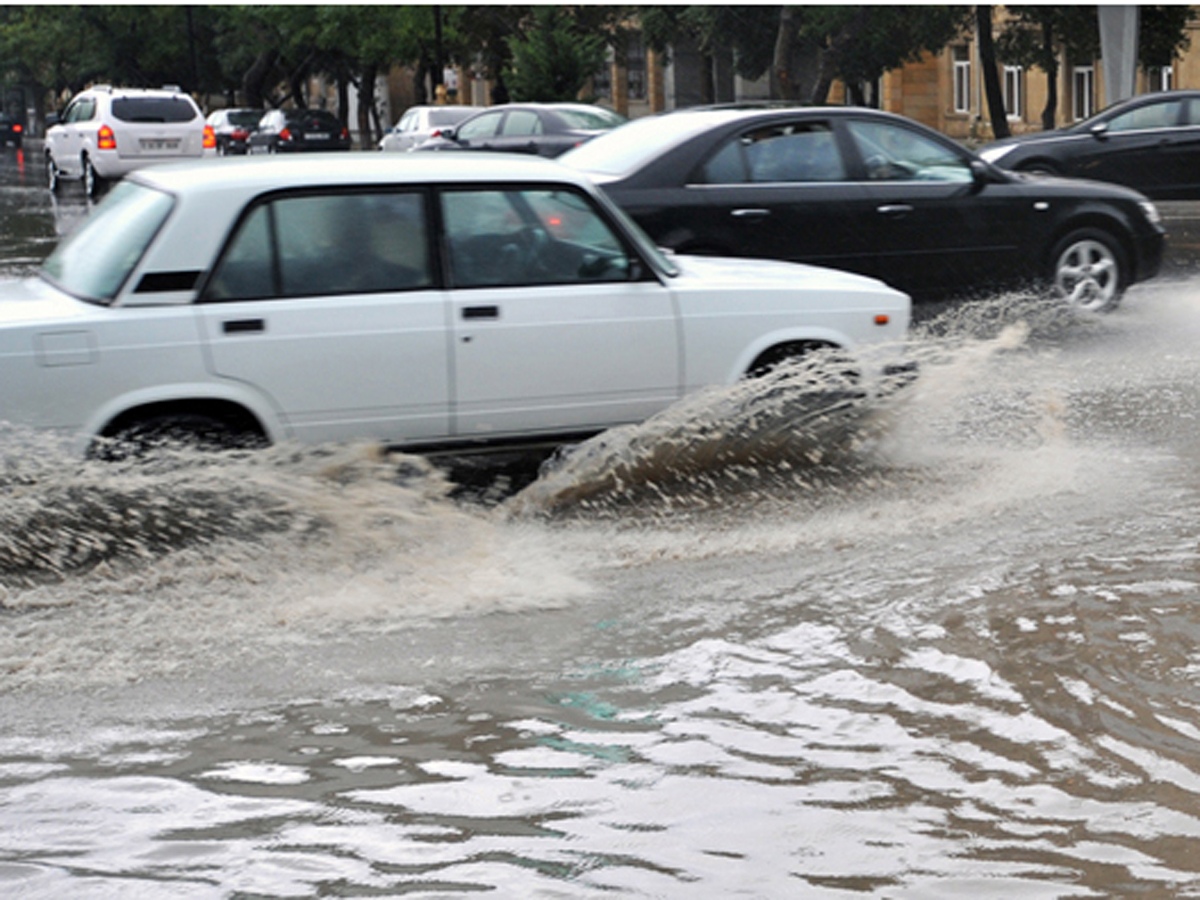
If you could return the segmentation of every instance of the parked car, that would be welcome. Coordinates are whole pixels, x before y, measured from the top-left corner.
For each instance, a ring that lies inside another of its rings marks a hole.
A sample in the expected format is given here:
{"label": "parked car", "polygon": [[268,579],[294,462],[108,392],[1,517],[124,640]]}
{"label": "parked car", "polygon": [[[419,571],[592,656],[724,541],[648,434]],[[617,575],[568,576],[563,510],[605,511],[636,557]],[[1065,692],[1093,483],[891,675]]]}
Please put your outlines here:
{"label": "parked car", "polygon": [[263,114],[262,109],[246,108],[227,108],[214,111],[207,117],[207,124],[213,129],[218,155],[241,155],[248,153],[250,134],[256,129]]}
{"label": "parked car", "polygon": [[461,124],[417,145],[416,150],[483,150],[535,154],[552,158],[626,122],[624,117],[603,107],[575,103],[531,104],[510,104],[489,108],[465,120]]}
{"label": "parked car", "polygon": [[0,112],[0,146],[12,146],[18,149],[22,147],[24,128],[23,124],[14,116]]}
{"label": "parked car", "polygon": [[873,276],[917,297],[964,294],[1007,284],[1047,280],[1074,303],[1090,309],[1112,309],[1128,285],[1156,274],[1161,262],[1165,237],[1156,208],[1143,196],[1123,187],[1090,182],[1014,175],[992,167],[941,134],[902,117],[868,109],[826,106],[822,108],[685,110],[636,120],[561,156],[561,163],[587,173],[661,245],[682,252],[804,261]]}
{"label": "parked car", "polygon": [[312,151],[338,151],[351,149],[351,140],[348,129],[344,127],[333,113],[317,109],[270,110],[262,115],[255,130],[251,134],[249,140],[250,153],[274,153]]}
{"label": "parked car", "polygon": [[416,450],[497,442],[530,442],[585,434],[645,418],[702,386],[732,383],[763,365],[820,346],[839,346],[862,361],[862,372],[901,354],[910,312],[909,298],[873,279],[781,262],[666,257],[584,177],[547,161],[511,156],[362,154],[355,156],[240,159],[151,169],[127,177],[48,257],[38,277],[4,284],[0,297],[0,420],[78,435],[81,450],[96,439],[188,434],[220,442],[375,440]]}
{"label": "parked car", "polygon": [[97,197],[103,190],[105,183],[147,166],[203,156],[206,149],[215,149],[215,137],[192,98],[177,88],[151,89],[120,88],[102,84],[79,93],[69,102],[62,115],[49,117],[44,147],[47,183],[51,192],[57,192],[64,180],[81,180],[88,197]]}
{"label": "parked car", "polygon": [[1171,91],[1138,96],[1111,106],[1095,116],[1066,128],[1022,135],[990,143],[980,151],[981,158],[1010,170],[1088,178],[1130,186],[1154,199],[1200,199],[1200,91]]}
{"label": "parked car", "polygon": [[392,152],[412,150],[419,144],[431,138],[440,136],[442,129],[451,128],[483,109],[483,107],[451,105],[433,106],[422,105],[408,108],[393,128],[389,130],[380,143],[379,150]]}

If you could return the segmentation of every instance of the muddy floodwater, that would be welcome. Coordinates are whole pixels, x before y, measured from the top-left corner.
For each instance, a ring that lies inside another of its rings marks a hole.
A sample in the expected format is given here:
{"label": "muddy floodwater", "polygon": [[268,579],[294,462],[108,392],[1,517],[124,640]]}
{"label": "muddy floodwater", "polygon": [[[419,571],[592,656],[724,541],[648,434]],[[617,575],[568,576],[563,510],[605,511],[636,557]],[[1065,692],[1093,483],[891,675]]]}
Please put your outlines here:
{"label": "muddy floodwater", "polygon": [[[753,447],[778,383],[696,397],[658,419],[578,448],[525,490],[458,493],[440,469],[366,446],[282,447],[239,456],[169,455],[139,463],[82,463],[49,437],[0,425],[0,896],[18,898],[500,897],[505,898],[1200,898],[1200,283],[1178,271],[1132,290],[1111,316],[1071,316],[1040,297],[1005,295],[925,317],[909,341],[922,373],[906,390],[820,407],[786,396],[769,441]],[[54,203],[10,152],[0,163],[0,264],[7,275],[30,271],[88,206],[74,193]]]}

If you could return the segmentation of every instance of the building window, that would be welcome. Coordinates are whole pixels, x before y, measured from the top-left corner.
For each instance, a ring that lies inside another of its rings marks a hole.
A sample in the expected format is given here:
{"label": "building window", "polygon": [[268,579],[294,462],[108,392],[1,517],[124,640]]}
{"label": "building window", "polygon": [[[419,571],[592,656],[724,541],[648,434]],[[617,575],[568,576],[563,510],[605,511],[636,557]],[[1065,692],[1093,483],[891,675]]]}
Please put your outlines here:
{"label": "building window", "polygon": [[1006,115],[1010,119],[1021,119],[1023,112],[1022,96],[1023,82],[1023,69],[1019,66],[1005,66],[1003,84],[1003,96]]}
{"label": "building window", "polygon": [[971,86],[971,68],[969,54],[969,48],[965,46],[955,46],[953,50],[954,70],[954,112],[959,113],[966,113],[970,112]]}
{"label": "building window", "polygon": [[1088,118],[1094,114],[1094,68],[1090,66],[1083,66],[1074,68],[1073,75],[1073,110],[1074,120],[1078,121]]}
{"label": "building window", "polygon": [[1148,70],[1148,91],[1152,92],[1159,91],[1169,91],[1174,89],[1174,77],[1173,66],[1167,66],[1163,67],[1153,67]]}
{"label": "building window", "polygon": [[630,100],[644,100],[646,96],[646,76],[647,62],[645,45],[640,35],[634,35],[629,38],[626,60],[628,87],[628,96]]}

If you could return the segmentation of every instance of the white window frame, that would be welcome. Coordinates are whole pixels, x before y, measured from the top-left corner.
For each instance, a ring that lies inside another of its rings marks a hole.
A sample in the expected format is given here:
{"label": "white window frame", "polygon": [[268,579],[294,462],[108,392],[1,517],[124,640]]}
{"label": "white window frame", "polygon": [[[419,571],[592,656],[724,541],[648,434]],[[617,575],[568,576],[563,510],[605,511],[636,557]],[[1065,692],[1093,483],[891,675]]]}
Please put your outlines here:
{"label": "white window frame", "polygon": [[1023,107],[1022,98],[1024,77],[1023,67],[1005,65],[1003,76],[1003,95],[1006,117],[1011,120],[1021,120],[1023,115]]}
{"label": "white window frame", "polygon": [[[954,113],[969,113],[971,101],[971,65],[969,53],[969,48],[960,45],[953,48]],[[963,54],[963,58],[959,58],[959,53]]]}
{"label": "white window frame", "polygon": [[1093,66],[1078,66],[1073,69],[1072,78],[1072,108],[1074,121],[1081,121],[1092,116],[1095,111],[1095,71]]}

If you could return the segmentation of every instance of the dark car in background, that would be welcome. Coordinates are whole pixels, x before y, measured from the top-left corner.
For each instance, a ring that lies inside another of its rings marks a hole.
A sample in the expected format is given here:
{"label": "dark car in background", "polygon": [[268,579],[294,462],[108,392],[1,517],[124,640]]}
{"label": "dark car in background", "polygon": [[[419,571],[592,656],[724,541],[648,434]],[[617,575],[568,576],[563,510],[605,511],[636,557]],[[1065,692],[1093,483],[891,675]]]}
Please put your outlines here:
{"label": "dark car in background", "polygon": [[1005,169],[1086,178],[1126,185],[1156,199],[1200,199],[1200,91],[1167,91],[1139,96],[1113,105],[1093,117],[1066,128],[1017,136],[994,142],[981,149],[980,157]]}
{"label": "dark car in background", "polygon": [[325,110],[304,109],[270,110],[262,115],[255,130],[250,134],[249,145],[251,153],[263,153],[350,150],[351,139],[348,131],[334,114]]}
{"label": "dark car in background", "polygon": [[504,104],[478,113],[451,129],[442,131],[440,135],[417,145],[416,150],[480,150],[534,154],[553,158],[627,122],[624,116],[602,107],[575,103],[536,104]]}
{"label": "dark car in background", "polygon": [[260,109],[246,108],[230,108],[213,111],[207,118],[207,124],[213,128],[218,155],[245,155],[249,149],[249,139],[252,132],[256,130],[264,112]]}
{"label": "dark car in background", "polygon": [[21,148],[23,144],[24,125],[15,117],[0,111],[0,146],[10,146]]}
{"label": "dark car in background", "polygon": [[1137,192],[1115,185],[1013,174],[995,168],[937,132],[897,115],[854,107],[690,109],[639,119],[564,154],[558,161],[587,173],[661,245],[683,253],[772,258],[817,264],[873,276],[917,297],[962,296],[1005,285],[1045,282],[1082,309],[1111,309],[1128,285],[1155,275],[1161,263],[1165,234],[1153,204]]}

